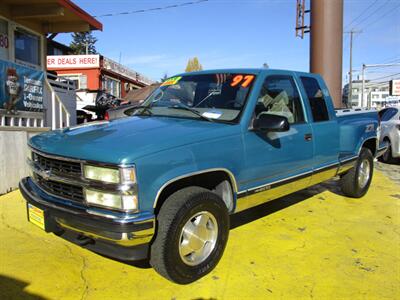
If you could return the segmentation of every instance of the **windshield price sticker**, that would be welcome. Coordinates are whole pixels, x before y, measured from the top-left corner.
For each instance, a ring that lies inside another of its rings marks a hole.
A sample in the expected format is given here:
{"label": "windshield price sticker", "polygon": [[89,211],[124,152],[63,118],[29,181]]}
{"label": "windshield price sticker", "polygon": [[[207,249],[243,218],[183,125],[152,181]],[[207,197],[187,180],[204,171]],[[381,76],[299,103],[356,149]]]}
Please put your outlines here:
{"label": "windshield price sticker", "polygon": [[176,76],[178,77],[173,77],[168,79],[161,84],[161,86],[164,86],[173,85],[177,84],[182,77],[180,76]]}
{"label": "windshield price sticker", "polygon": [[230,85],[232,87],[234,87],[240,84],[242,88],[247,88],[253,80],[255,76],[253,75],[236,75],[235,78],[234,76]]}

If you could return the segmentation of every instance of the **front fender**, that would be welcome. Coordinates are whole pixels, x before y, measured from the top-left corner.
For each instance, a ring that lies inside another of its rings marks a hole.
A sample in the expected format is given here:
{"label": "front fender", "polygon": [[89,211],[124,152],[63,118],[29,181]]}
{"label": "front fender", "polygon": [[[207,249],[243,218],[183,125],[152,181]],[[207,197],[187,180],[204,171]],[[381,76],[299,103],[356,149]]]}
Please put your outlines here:
{"label": "front fender", "polygon": [[140,210],[153,211],[155,206],[157,197],[165,186],[176,180],[193,175],[211,171],[223,171],[227,173],[231,179],[235,193],[238,189],[236,179],[243,168],[244,161],[242,141],[239,134],[218,139],[174,148],[160,152],[141,158],[135,162],[138,180],[138,191]]}

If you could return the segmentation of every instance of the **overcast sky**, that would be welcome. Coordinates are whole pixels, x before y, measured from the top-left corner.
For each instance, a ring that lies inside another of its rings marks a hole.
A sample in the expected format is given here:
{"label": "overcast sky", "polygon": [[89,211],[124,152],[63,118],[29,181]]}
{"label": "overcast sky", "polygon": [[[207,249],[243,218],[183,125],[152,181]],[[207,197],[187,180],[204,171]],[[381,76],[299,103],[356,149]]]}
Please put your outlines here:
{"label": "overcast sky", "polygon": [[[266,62],[272,68],[308,71],[309,65],[309,36],[304,39],[295,38],[295,28],[296,0],[270,0],[266,1],[246,0],[231,1],[219,0],[210,0],[200,4],[128,15],[98,18],[103,24],[103,32],[94,32],[98,40],[96,47],[101,54],[118,61],[151,78],[157,80],[166,73],[170,76],[183,71],[189,58],[197,56],[205,69],[236,67],[261,67]],[[345,0],[344,23],[346,30],[353,28],[362,31],[354,40],[353,69],[360,69],[362,63],[370,64],[400,61],[400,0]],[[72,0],[91,14],[97,16],[102,14],[113,13],[160,7],[188,2],[192,0],[164,0],[160,1],[142,0],[137,1],[121,0],[114,1],[108,0]],[[374,70],[367,74],[371,79],[390,74],[400,73],[400,67]],[[344,72],[348,72],[349,39],[344,35]],[[70,34],[60,34],[55,40],[68,44],[70,40]]]}

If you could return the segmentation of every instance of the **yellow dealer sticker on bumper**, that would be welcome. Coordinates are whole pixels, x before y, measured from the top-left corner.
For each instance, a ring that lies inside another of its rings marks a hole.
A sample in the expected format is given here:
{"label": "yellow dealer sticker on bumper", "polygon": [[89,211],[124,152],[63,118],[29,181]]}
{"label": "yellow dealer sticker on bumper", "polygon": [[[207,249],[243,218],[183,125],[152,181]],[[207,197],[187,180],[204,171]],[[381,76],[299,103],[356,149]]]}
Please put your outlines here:
{"label": "yellow dealer sticker on bumper", "polygon": [[163,82],[161,85],[162,86],[174,85],[177,84],[182,77],[180,76],[176,76],[178,77],[172,77]]}
{"label": "yellow dealer sticker on bumper", "polygon": [[45,230],[45,222],[44,211],[30,204],[28,204],[28,213],[29,221],[44,230]]}

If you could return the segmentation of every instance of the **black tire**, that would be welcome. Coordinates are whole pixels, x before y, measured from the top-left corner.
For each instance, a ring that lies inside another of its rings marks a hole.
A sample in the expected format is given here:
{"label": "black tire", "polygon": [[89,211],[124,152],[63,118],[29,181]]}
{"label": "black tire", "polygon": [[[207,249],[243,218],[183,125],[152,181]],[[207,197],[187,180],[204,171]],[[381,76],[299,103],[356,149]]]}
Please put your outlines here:
{"label": "black tire", "polygon": [[[367,192],[371,183],[373,174],[373,156],[371,152],[368,148],[362,148],[358,159],[355,166],[351,169],[344,175],[342,177],[340,181],[341,189],[344,194],[349,197],[355,198],[359,198],[364,196]],[[369,164],[368,178],[367,180],[363,185],[361,181],[360,183],[359,177],[362,167],[363,162]]]}
{"label": "black tire", "polygon": [[382,162],[387,163],[391,163],[393,160],[392,154],[392,150],[390,140],[387,140],[387,150],[383,153],[381,157],[380,157]]}
{"label": "black tire", "polygon": [[[226,205],[220,197],[206,189],[198,187],[187,187],[172,194],[161,207],[157,217],[157,230],[155,239],[151,246],[150,259],[150,264],[159,274],[176,283],[183,284],[188,284],[206,275],[216,266],[223,254],[228,239],[230,223],[229,214]],[[180,248],[183,229],[186,223],[194,221],[196,214],[204,212],[211,214],[217,222],[215,233],[217,233],[215,245],[209,254],[204,260],[195,265],[188,265],[180,255]]]}

